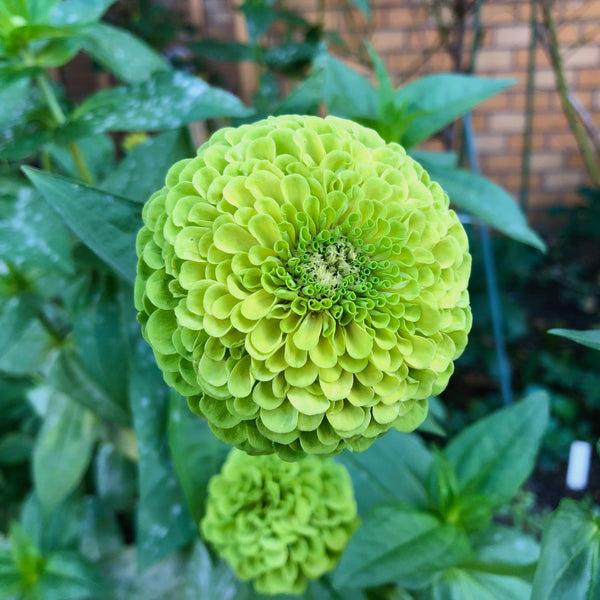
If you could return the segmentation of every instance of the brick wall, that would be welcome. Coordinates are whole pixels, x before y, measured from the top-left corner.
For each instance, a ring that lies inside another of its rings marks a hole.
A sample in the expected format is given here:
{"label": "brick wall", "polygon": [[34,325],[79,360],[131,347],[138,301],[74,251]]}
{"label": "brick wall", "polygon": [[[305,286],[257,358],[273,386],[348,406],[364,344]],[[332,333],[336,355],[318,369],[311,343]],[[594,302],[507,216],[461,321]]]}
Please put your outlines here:
{"label": "brick wall", "polygon": [[[521,182],[521,169],[526,96],[525,91],[528,54],[530,9],[528,0],[485,0],[480,14],[484,34],[477,61],[477,74],[484,76],[516,79],[516,84],[506,92],[488,101],[474,111],[473,118],[482,171],[517,196]],[[451,56],[439,47],[439,38],[434,19],[421,0],[371,0],[373,15],[369,23],[356,11],[348,11],[348,1],[327,0],[324,18],[325,27],[338,32],[356,52],[363,38],[368,38],[380,54],[397,85],[428,73],[453,70]],[[536,84],[531,163],[530,207],[533,212],[551,207],[573,205],[578,199],[574,189],[587,179],[578,149],[561,109],[549,60],[544,50],[538,47],[536,58]],[[558,29],[568,81],[574,94],[600,128],[600,0],[557,0]],[[243,28],[234,25],[234,1],[202,0],[205,19],[204,28],[211,37],[229,38],[243,35]],[[319,17],[317,0],[288,0],[287,6],[304,14],[306,18],[316,21]],[[470,47],[471,40],[469,31],[466,38],[466,47]],[[182,5],[200,0],[178,0]]]}

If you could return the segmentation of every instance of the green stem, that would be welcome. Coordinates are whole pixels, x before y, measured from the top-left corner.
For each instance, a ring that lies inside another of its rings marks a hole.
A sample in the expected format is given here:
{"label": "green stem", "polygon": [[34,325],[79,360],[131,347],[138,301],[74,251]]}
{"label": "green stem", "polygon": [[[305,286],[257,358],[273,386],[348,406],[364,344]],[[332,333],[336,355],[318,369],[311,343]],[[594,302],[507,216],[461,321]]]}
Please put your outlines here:
{"label": "green stem", "polygon": [[526,85],[526,95],[525,126],[522,155],[521,186],[519,198],[522,210],[526,213],[528,208],[531,177],[531,161],[533,125],[535,85],[536,63],[537,29],[537,0],[530,0],[531,15],[530,22],[530,39],[528,53],[527,80]]}
{"label": "green stem", "polygon": [[600,167],[585,130],[578,119],[577,112],[571,101],[561,56],[556,25],[552,14],[553,0],[542,0],[542,7],[544,22],[548,36],[548,49],[557,84],[557,88],[565,116],[576,139],[582,155],[587,172],[594,185],[600,187]]}
{"label": "green stem", "polygon": [[[35,79],[44,97],[52,115],[59,126],[67,122],[67,118],[62,109],[50,85],[46,74],[39,74]],[[83,181],[89,185],[93,184],[94,180],[79,146],[75,142],[71,142],[68,147],[74,161],[77,170]]]}

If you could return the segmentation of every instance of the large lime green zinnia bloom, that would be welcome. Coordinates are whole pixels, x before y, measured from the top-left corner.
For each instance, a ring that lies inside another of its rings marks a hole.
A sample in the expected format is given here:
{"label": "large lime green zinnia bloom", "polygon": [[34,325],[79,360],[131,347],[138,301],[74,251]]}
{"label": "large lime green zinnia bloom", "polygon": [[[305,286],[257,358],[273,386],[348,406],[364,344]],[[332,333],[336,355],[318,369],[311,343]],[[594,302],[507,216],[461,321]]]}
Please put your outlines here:
{"label": "large lime green zinnia bloom", "polygon": [[334,567],[358,523],[357,510],[350,478],[345,468],[329,460],[312,456],[293,463],[281,461],[277,456],[251,456],[234,449],[230,454],[220,474],[210,480],[206,512],[201,524],[202,534],[229,563],[240,578],[253,581],[255,589],[260,593],[303,593],[308,580],[316,579]]}
{"label": "large lime green zinnia bloom", "polygon": [[197,158],[177,162],[168,172],[165,187],[152,196],[142,211],[145,224],[136,240],[139,259],[135,298],[142,329],[168,384],[187,397],[191,410],[205,417],[215,435],[250,453],[276,453],[292,460],[305,454],[333,455],[345,448],[360,452],[393,426],[410,431],[425,418],[428,397],[443,391],[453,370],[453,361],[463,352],[471,322],[467,285],[471,263],[466,235],[441,188],[398,144],[387,144],[374,132],[345,119],[294,116],[280,116],[237,128],[221,129],[199,148]]}

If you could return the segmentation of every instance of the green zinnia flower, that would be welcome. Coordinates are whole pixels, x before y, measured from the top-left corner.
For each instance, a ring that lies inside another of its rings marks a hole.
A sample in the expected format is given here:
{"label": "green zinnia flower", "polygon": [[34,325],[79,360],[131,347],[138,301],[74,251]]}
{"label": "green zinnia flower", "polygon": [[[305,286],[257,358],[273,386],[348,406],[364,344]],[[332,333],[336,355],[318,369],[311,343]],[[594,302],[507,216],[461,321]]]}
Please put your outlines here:
{"label": "green zinnia flower", "polygon": [[335,565],[358,523],[351,481],[345,468],[330,460],[312,456],[293,463],[281,461],[277,456],[251,456],[234,449],[230,454],[220,474],[213,477],[209,484],[206,514],[201,523],[201,533],[229,563],[242,580],[254,580],[254,586],[258,593],[303,593],[308,579],[316,579]]}
{"label": "green zinnia flower", "polygon": [[198,150],[197,158],[180,161],[169,170],[165,187],[150,198],[143,211],[144,225],[137,238],[139,260],[135,299],[142,328],[168,384],[187,397],[191,410],[207,418],[212,431],[223,440],[254,454],[276,452],[288,460],[309,454],[333,455],[345,448],[360,452],[393,426],[403,430],[414,429],[425,417],[428,397],[443,391],[453,370],[453,361],[463,352],[471,324],[467,284],[471,266],[467,237],[440,186],[397,144],[386,144],[375,132],[341,118],[282,116],[235,128],[222,129]]}

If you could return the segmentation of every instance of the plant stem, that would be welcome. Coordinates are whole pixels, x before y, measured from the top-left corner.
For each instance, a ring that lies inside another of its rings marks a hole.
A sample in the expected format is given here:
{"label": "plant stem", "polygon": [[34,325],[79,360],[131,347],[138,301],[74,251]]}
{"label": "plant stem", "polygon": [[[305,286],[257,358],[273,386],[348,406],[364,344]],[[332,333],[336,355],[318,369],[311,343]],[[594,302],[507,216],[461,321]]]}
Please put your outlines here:
{"label": "plant stem", "polygon": [[600,187],[600,167],[584,128],[579,121],[576,109],[570,99],[570,94],[566,79],[561,56],[556,26],[552,13],[553,0],[542,0],[541,4],[545,28],[548,36],[547,43],[548,51],[557,82],[557,88],[565,116],[576,139],[582,155],[587,172],[595,186]]}
{"label": "plant stem", "polygon": [[[44,97],[52,115],[59,126],[67,122],[67,118],[64,113],[50,85],[46,74],[41,74],[36,76],[36,81]],[[80,148],[75,142],[70,142],[68,148],[74,161],[77,170],[83,181],[89,185],[94,183],[93,177],[88,167]]]}
{"label": "plant stem", "polygon": [[519,198],[521,208],[526,213],[528,208],[531,174],[531,161],[533,126],[536,63],[537,29],[537,0],[530,0],[531,17],[530,20],[530,37],[528,53],[528,59],[526,89],[525,127],[524,132],[522,155],[521,184]]}

